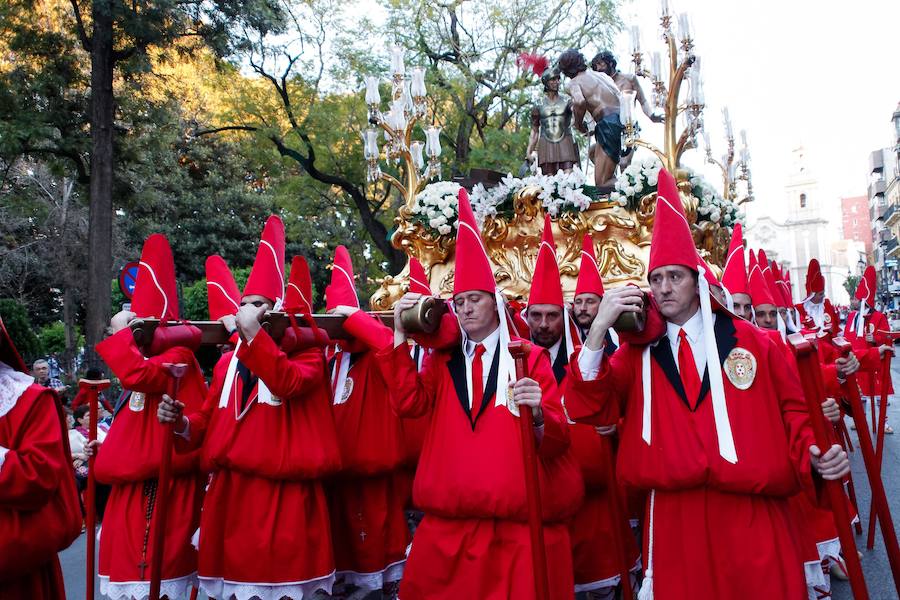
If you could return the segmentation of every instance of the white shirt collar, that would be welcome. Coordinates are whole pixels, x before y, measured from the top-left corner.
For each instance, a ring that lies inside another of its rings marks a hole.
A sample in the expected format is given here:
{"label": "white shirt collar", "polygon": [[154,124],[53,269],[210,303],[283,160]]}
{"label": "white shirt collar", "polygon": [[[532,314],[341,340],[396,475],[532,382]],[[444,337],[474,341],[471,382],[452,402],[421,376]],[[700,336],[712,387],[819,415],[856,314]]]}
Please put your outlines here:
{"label": "white shirt collar", "polygon": [[563,336],[560,336],[556,343],[549,347],[548,350],[550,357],[551,364],[554,364],[556,361],[562,345]]}
{"label": "white shirt collar", "polygon": [[480,343],[483,344],[485,348],[485,354],[493,355],[499,341],[500,333],[500,328],[498,327],[481,342],[474,342],[466,336],[463,348],[465,355],[470,358],[474,356],[476,344]]}
{"label": "white shirt collar", "polygon": [[698,308],[697,312],[686,322],[682,326],[666,321],[667,333],[671,344],[675,344],[678,338],[680,329],[684,329],[689,342],[694,345],[700,342],[703,331],[703,323],[700,309]]}

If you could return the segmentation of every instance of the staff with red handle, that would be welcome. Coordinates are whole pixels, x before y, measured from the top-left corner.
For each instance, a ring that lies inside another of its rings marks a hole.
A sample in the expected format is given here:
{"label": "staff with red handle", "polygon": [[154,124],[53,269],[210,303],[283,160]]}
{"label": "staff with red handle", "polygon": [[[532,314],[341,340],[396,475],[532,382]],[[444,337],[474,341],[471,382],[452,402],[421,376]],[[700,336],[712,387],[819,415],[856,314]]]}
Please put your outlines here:
{"label": "staff with red handle", "polygon": [[[157,486],[153,533],[153,550],[151,558],[150,571],[151,579],[150,583],[149,600],[159,600],[160,596],[162,561],[162,553],[164,545],[165,524],[167,519],[168,505],[168,494],[171,481],[171,469],[173,446],[173,423],[160,425],[164,428],[159,475]],[[188,365],[183,363],[174,364],[167,363],[163,365],[169,372],[171,376],[168,394],[172,398],[177,398],[180,381],[187,371]]]}
{"label": "staff with red handle", "polygon": [[[824,452],[831,444],[828,434],[828,428],[821,406],[825,397],[823,381],[817,354],[811,343],[801,334],[791,334],[788,338],[796,357],[804,393],[807,403],[816,444]],[[850,522],[850,516],[840,480],[825,480],[825,486],[846,563],[852,591],[855,600],[863,600],[869,597]]]}
{"label": "staff with red handle", "polygon": [[[877,435],[875,447],[876,451],[876,460],[879,477],[882,471],[886,427],[887,421],[887,402],[888,392],[891,380],[891,361],[893,357],[893,347],[883,352],[881,368],[881,383],[879,409]],[[867,535],[867,549],[874,549],[875,527],[876,519],[874,513],[874,497],[870,503],[870,516]]]}
{"label": "staff with red handle", "polygon": [[[94,599],[96,524],[96,482],[94,464],[97,453],[91,452],[88,459],[88,471],[87,486],[85,494],[86,516],[86,553],[86,598],[90,600]],[[97,428],[99,393],[111,385],[108,379],[97,380],[79,379],[79,388],[87,393],[89,408],[89,422],[90,422],[88,443],[89,445],[97,439]]]}
{"label": "staff with red handle", "polygon": [[[519,411],[519,418],[528,509],[528,519],[531,543],[534,584],[537,600],[549,600],[549,585],[546,567],[546,554],[542,522],[542,510],[539,485],[537,456],[535,446],[533,413],[524,405]],[[528,376],[526,359],[528,355],[530,344],[520,341],[509,342],[509,351],[515,362],[516,379],[520,380]]]}
{"label": "staff with red handle", "polygon": [[[861,402],[860,393],[855,374],[850,374],[842,385],[845,396],[850,403],[853,418],[856,425],[860,448],[864,461],[871,490],[874,510],[881,524],[882,535],[885,545],[893,577],[896,591],[900,594],[900,549],[885,492],[883,483],[881,479],[871,437],[867,427],[865,412]],[[847,356],[852,350],[851,344],[843,338],[834,338],[833,343],[842,356]]]}
{"label": "staff with red handle", "polygon": [[615,552],[623,559],[620,568],[620,574],[622,589],[622,598],[630,600],[634,597],[630,577],[632,565],[628,563],[629,558],[626,550],[625,533],[622,526],[625,522],[619,487],[616,482],[615,461],[614,462],[615,452],[611,436],[601,435],[601,440],[605,447],[605,453],[611,460],[605,461],[607,479],[610,491],[609,496],[609,506],[611,518],[613,522],[613,541]]}

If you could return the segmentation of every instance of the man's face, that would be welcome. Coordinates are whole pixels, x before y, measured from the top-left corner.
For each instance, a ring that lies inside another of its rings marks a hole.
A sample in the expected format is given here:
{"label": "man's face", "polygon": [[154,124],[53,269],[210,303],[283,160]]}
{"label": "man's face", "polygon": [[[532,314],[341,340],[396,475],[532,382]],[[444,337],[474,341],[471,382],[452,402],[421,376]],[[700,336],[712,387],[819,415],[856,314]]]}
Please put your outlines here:
{"label": "man's face", "polygon": [[454,306],[460,325],[470,339],[476,342],[480,342],[494,331],[499,324],[499,318],[497,310],[495,296],[483,291],[472,291],[458,294],[453,299]]}
{"label": "man's face", "polygon": [[33,370],[34,377],[40,382],[46,381],[49,377],[49,367],[47,363],[43,362],[34,365]]}
{"label": "man's face", "polygon": [[602,297],[593,293],[583,293],[576,296],[573,303],[573,315],[577,325],[584,330],[588,330],[597,314]]}
{"label": "man's face", "polygon": [[811,300],[814,304],[821,304],[824,300],[825,294],[824,296],[824,291],[819,291],[821,292],[815,292],[812,297]]}
{"label": "man's face", "polygon": [[694,315],[699,307],[699,300],[696,273],[683,266],[677,265],[670,265],[657,268],[650,274],[649,281],[652,293],[658,304],[661,312],[666,319],[679,325],[683,324]]}
{"label": "man's face", "polygon": [[592,69],[596,71],[612,75],[612,70],[611,65],[602,59],[597,59],[592,65]]}
{"label": "man's face", "polygon": [[736,294],[732,294],[732,298],[734,307],[734,313],[739,317],[745,320],[750,321],[752,317],[752,302],[751,297],[747,294],[740,293]]}
{"label": "man's face", "polygon": [[560,88],[560,78],[557,76],[547,80],[546,88],[550,91],[558,92]]}
{"label": "man's face", "polygon": [[563,333],[564,321],[564,315],[562,307],[551,304],[538,304],[529,306],[526,312],[526,322],[530,329],[532,340],[537,344],[545,348],[549,348],[559,341]]}
{"label": "man's face", "polygon": [[261,295],[252,294],[244,296],[241,300],[241,306],[251,304],[257,307],[264,307],[268,310],[272,310],[274,305],[273,301]]}
{"label": "man's face", "polygon": [[852,298],[850,302],[851,309],[857,311],[859,310],[860,304],[860,300],[856,298]]}
{"label": "man's face", "polygon": [[772,304],[762,304],[755,306],[756,322],[758,326],[764,329],[775,330],[777,329],[777,321],[778,309]]}

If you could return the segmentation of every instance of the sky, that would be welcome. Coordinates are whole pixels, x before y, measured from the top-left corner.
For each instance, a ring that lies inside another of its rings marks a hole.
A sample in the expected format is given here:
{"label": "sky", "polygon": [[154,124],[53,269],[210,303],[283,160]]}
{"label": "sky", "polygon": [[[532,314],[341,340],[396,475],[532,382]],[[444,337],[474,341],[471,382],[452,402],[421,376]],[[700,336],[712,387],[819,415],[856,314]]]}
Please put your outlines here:
{"label": "sky", "polygon": [[[791,164],[791,150],[801,144],[807,149],[810,170],[818,176],[823,199],[839,211],[839,197],[866,194],[869,152],[891,145],[891,116],[900,101],[900,61],[897,57],[897,29],[900,22],[900,0],[860,0],[856,2],[797,0],[670,0],[672,13],[687,12],[692,16],[696,53],[701,59],[706,100],[705,123],[712,140],[714,158],[722,155],[726,146],[720,108],[728,106],[736,132],[747,129],[756,202],[748,212],[751,222],[756,215],[769,214],[780,221],[785,217],[784,187]],[[617,37],[616,48],[622,71],[631,67],[629,26],[640,25],[643,48],[664,49],[659,38],[659,0],[631,0],[620,12],[627,28]],[[702,152],[694,150],[682,161],[694,167],[702,161]],[[661,139],[660,127],[644,123],[645,137]],[[709,180],[718,182],[719,172],[713,166],[704,172]]]}

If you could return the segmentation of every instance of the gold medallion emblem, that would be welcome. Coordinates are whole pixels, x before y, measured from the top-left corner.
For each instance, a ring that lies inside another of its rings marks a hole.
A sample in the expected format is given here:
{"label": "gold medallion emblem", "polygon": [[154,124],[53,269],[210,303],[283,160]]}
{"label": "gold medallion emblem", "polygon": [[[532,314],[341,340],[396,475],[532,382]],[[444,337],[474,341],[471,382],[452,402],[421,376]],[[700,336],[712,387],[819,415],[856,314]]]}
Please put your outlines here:
{"label": "gold medallion emblem", "polygon": [[132,392],[129,401],[129,409],[135,412],[140,412],[144,409],[145,403],[145,394],[140,392]]}
{"label": "gold medallion emblem", "polygon": [[746,390],[750,388],[754,381],[757,369],[757,362],[755,357],[747,350],[736,346],[729,354],[725,361],[724,370],[729,380],[737,389]]}
{"label": "gold medallion emblem", "polygon": [[513,387],[507,387],[507,408],[514,416],[518,417],[520,413],[519,412],[519,407],[515,402],[513,398]]}
{"label": "gold medallion emblem", "polygon": [[826,324],[830,324],[832,320],[831,314],[829,312],[825,312],[824,315],[824,321]]}
{"label": "gold medallion emblem", "polygon": [[341,399],[340,403],[345,403],[350,397],[352,393],[354,386],[354,382],[352,378],[348,376],[345,381],[342,392]]}

